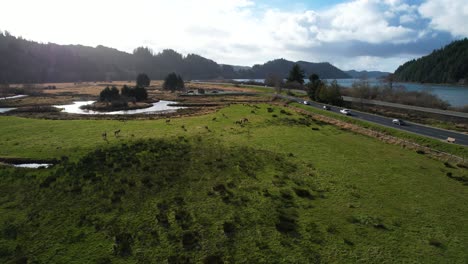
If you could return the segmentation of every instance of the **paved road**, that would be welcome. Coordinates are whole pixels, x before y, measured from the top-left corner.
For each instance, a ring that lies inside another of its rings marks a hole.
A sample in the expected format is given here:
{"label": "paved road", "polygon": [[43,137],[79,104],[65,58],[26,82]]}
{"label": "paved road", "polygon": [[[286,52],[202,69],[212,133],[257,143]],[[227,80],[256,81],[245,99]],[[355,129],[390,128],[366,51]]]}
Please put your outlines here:
{"label": "paved road", "polygon": [[[461,145],[468,146],[468,135],[451,131],[436,128],[422,125],[410,122],[405,122],[405,125],[401,126],[395,125],[392,124],[392,118],[389,118],[372,114],[351,110],[351,115],[350,117],[363,120],[390,127],[414,133],[421,135],[430,137],[442,140],[445,140],[449,137],[455,138],[455,144],[459,144]],[[313,101],[308,101],[308,106],[323,109],[323,104],[318,103]],[[286,96],[281,96],[281,97],[298,102],[299,103],[304,103],[304,100],[296,97]],[[342,108],[333,106],[329,106],[331,112],[339,113]]]}
{"label": "paved road", "polygon": [[375,105],[386,106],[403,109],[410,110],[414,110],[424,112],[457,117],[466,118],[468,121],[468,113],[458,112],[438,109],[430,108],[415,106],[399,104],[375,100],[370,100],[346,96],[342,96],[344,101],[360,103]]}

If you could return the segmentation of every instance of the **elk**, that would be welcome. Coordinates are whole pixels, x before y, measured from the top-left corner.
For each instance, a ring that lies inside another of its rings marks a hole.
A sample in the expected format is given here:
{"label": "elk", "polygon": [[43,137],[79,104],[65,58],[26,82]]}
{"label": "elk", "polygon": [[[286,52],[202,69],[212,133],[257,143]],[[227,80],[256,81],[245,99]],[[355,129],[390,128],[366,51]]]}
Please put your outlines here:
{"label": "elk", "polygon": [[114,136],[117,137],[118,137],[121,130],[120,129],[115,131],[114,132]]}

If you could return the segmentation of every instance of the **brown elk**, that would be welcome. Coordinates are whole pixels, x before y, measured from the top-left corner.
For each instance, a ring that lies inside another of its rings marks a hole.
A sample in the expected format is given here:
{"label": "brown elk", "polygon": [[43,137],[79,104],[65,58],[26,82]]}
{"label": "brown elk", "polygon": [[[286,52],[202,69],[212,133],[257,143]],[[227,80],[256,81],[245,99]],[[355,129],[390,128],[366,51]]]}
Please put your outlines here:
{"label": "brown elk", "polygon": [[105,132],[103,133],[101,134],[103,135],[101,135],[104,141],[107,141],[107,133]]}

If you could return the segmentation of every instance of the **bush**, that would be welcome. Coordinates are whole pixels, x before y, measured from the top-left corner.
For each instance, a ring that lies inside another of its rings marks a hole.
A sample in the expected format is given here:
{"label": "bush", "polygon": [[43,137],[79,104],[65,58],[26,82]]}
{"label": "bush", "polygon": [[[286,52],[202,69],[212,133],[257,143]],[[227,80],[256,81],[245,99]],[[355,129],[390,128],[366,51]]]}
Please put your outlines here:
{"label": "bush", "polygon": [[286,209],[282,209],[278,211],[278,221],[276,225],[276,229],[280,232],[283,233],[292,233],[297,231],[298,226],[297,222],[298,218],[298,214],[295,208],[286,208]]}
{"label": "bush", "polygon": [[114,241],[115,241],[114,250],[114,254],[119,256],[124,257],[132,255],[132,249],[131,247],[133,242],[133,238],[131,234],[126,233],[122,233],[117,235],[116,234]]}
{"label": "bush", "polygon": [[429,245],[434,246],[439,248],[443,247],[443,245],[439,240],[435,239],[430,239],[429,241]]}

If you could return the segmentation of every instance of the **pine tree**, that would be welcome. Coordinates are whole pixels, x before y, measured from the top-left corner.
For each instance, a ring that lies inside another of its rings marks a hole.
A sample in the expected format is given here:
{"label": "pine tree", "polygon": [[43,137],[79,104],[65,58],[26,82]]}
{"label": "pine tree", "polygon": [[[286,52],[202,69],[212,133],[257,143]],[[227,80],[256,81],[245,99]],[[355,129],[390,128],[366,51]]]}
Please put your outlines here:
{"label": "pine tree", "polygon": [[139,73],[141,74],[138,74],[136,82],[137,82],[137,86],[142,87],[148,87],[150,84],[150,79],[147,74],[143,73]]}
{"label": "pine tree", "polygon": [[303,70],[302,70],[298,64],[294,64],[294,65],[290,71],[287,80],[289,82],[297,82],[301,84],[301,85],[304,84],[304,79],[305,75]]}

